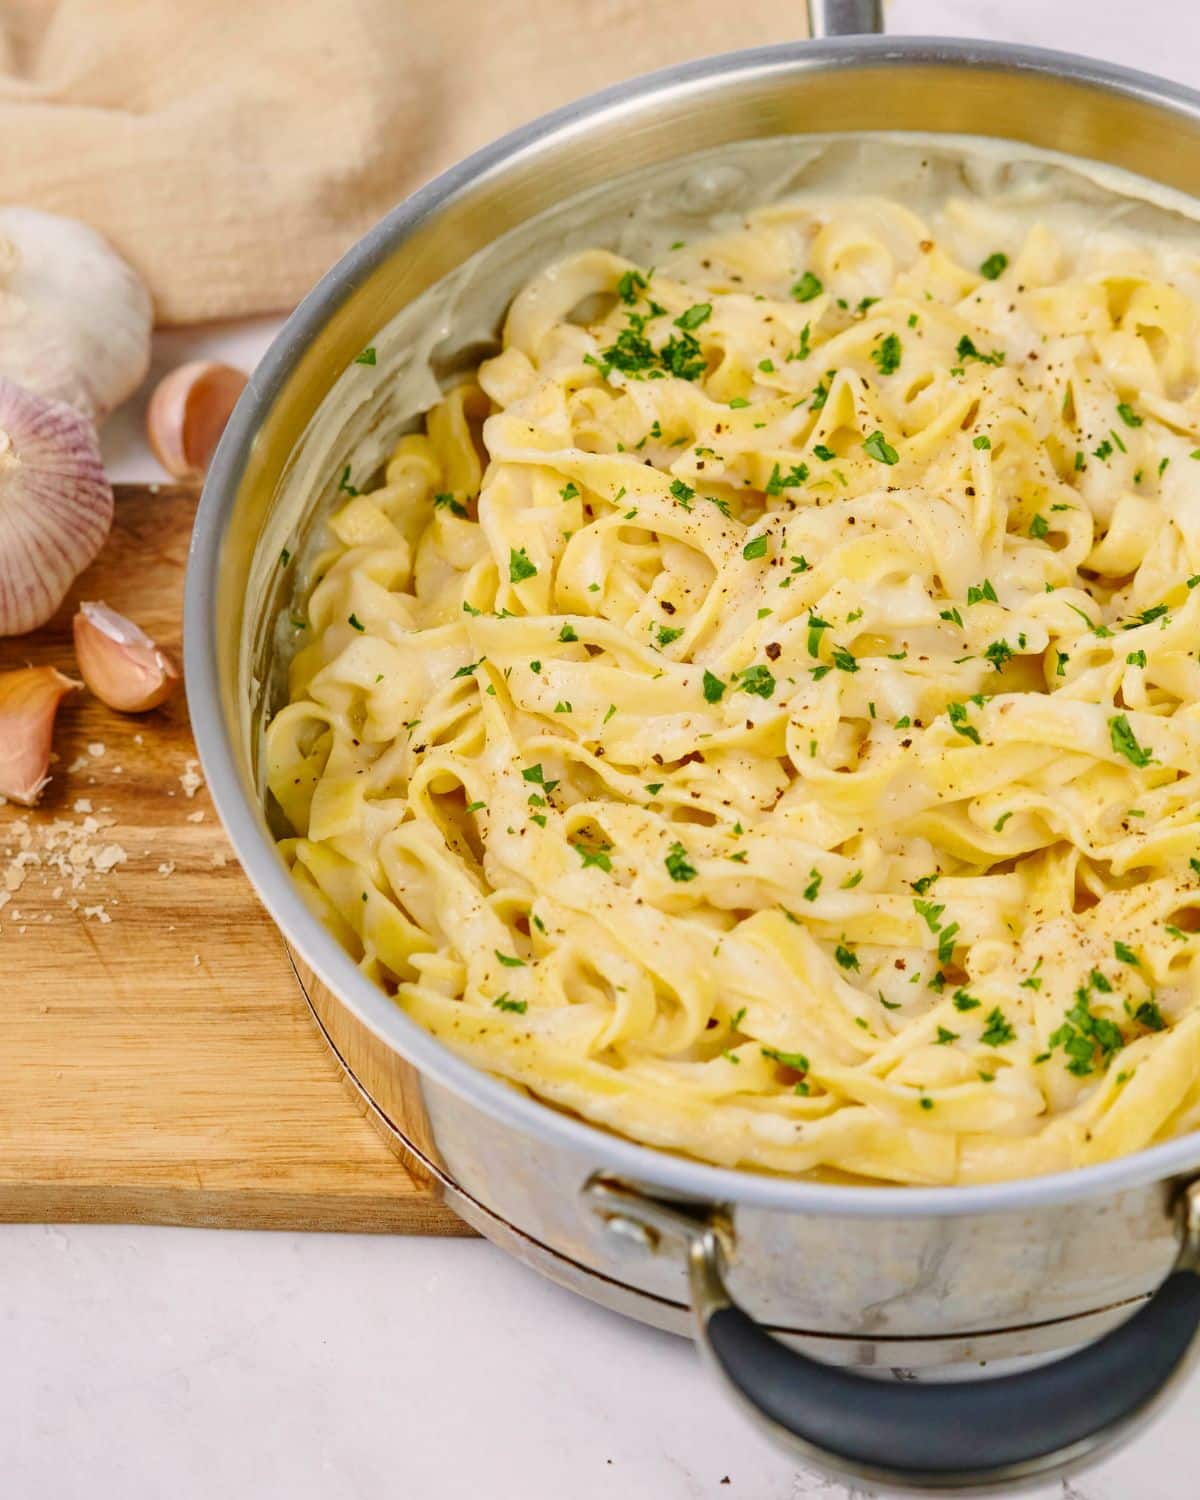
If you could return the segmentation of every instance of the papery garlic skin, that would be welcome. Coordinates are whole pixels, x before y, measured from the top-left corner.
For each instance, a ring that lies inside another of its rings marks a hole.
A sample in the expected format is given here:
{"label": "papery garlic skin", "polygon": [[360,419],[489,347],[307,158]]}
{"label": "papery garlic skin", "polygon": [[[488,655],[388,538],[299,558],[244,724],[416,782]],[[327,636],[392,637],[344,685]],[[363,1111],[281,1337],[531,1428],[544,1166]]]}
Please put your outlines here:
{"label": "papery garlic skin", "polygon": [[80,672],[88,688],[108,706],[122,712],[144,712],[161,704],[176,688],[180,679],[177,665],[135,623],[100,602],[83,602],[74,619],[73,628],[76,657]]}
{"label": "papery garlic skin", "polygon": [[94,559],[109,532],[113,512],[113,494],[104,472],[94,427],[74,407],[36,395],[0,377],[0,636],[22,634],[38,627],[54,614],[76,576]]}
{"label": "papery garlic skin", "polygon": [[176,368],[163,377],[151,396],[146,419],[148,441],[158,461],[175,479],[202,478],[206,472],[222,433],[249,377],[241,370],[220,362],[192,361]]}
{"label": "papery garlic skin", "polygon": [[137,274],[96,231],[78,221],[29,207],[0,205],[0,374],[38,393],[71,404],[97,424],[141,383],[148,369],[153,311],[149,291]]}
{"label": "papery garlic skin", "polygon": [[64,695],[80,686],[53,668],[41,667],[0,673],[0,796],[33,807],[47,783],[54,722],[59,703]]}

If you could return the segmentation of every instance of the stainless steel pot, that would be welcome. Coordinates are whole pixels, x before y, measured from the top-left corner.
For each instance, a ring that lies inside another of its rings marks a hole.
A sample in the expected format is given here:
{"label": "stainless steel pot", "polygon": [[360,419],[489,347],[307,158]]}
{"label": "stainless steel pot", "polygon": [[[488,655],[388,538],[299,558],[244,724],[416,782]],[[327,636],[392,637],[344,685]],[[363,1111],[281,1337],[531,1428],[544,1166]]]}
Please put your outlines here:
{"label": "stainless steel pot", "polygon": [[[1194,1136],[1072,1174],[975,1188],[893,1189],[810,1182],[714,1168],[624,1141],[546,1106],[454,1057],[367,980],[303,905],[276,853],[258,790],[255,728],[270,706],[271,618],[283,594],[252,571],[292,456],[339,376],[385,323],[469,257],[538,215],[600,184],[619,197],[625,172],[669,174],[685,154],[740,142],[862,129],[968,133],[1023,142],[1126,168],[1200,196],[1200,95],[1147,76],[1047,51],[964,42],[856,36],[734,54],[672,69],[602,93],[513,133],[437,179],[395,210],[332,270],[287,323],[240,401],[208,477],[193,540],[185,607],[186,671],[193,724],[209,786],[241,861],[291,945],[318,1023],[398,1149],[422,1159],[473,1226],[559,1282],[644,1321],[693,1334],[739,1396],[809,1457],[834,1470],[923,1488],[981,1487],[1044,1474],[1112,1446],[1183,1365],[1200,1313],[1200,1198],[1189,1185],[1200,1173],[1200,1139]],[[815,34],[878,23],[877,5],[847,0],[816,7]],[[922,1382],[986,1363],[1004,1376]],[[903,1378],[868,1381],[860,1369]]]}

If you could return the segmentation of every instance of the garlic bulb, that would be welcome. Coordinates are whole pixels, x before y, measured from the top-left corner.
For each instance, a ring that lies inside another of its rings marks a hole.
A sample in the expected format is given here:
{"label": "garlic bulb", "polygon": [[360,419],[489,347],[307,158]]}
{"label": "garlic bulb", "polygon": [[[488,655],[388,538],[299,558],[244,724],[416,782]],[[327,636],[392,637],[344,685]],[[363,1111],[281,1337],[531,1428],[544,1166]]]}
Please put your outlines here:
{"label": "garlic bulb", "polygon": [[39,667],[0,673],[0,796],[30,806],[36,802],[47,782],[55,715],[61,698],[79,685],[53,668]]}
{"label": "garlic bulb", "polygon": [[112,521],[113,495],[104,473],[94,428],[74,407],[38,396],[0,376],[0,636],[24,633],[44,623],[56,610],[77,574],[99,553]]}
{"label": "garlic bulb", "polygon": [[230,415],[249,379],[245,373],[229,365],[196,360],[178,367],[163,378],[152,395],[147,414],[147,434],[151,447],[162,466],[175,478],[199,478],[205,474]]}
{"label": "garlic bulb", "polygon": [[149,365],[152,306],[149,292],[135,271],[91,228],[74,220],[25,206],[0,206],[0,374],[40,394],[70,403],[97,423],[141,383]]}
{"label": "garlic bulb", "polygon": [[73,627],[76,657],[80,672],[88,688],[109,707],[125,712],[143,712],[161,704],[179,683],[179,672],[173,661],[134,623],[102,603],[84,601],[75,617]]}

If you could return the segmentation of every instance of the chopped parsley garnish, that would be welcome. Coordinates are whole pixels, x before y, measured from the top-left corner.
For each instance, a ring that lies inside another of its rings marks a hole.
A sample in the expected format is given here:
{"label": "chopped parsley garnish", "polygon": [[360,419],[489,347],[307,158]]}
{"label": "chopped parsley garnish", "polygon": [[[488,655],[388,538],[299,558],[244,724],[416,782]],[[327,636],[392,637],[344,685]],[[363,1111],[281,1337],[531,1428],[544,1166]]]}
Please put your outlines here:
{"label": "chopped parsley garnish", "polygon": [[376,354],[376,350],[374,346],[369,346],[354,358],[354,363],[369,366],[375,366],[377,362]]}
{"label": "chopped parsley garnish", "polygon": [[953,1002],[955,1009],[961,1012],[966,1012],[980,1007],[981,1003],[978,999],[972,996],[964,989],[960,988],[953,994]]}
{"label": "chopped parsley garnish", "polygon": [[856,971],[860,969],[860,963],[857,955],[844,944],[840,943],[835,947],[834,954],[835,960],[842,969],[849,971]]}
{"label": "chopped parsley garnish", "polygon": [[814,868],[810,870],[810,880],[803,893],[803,898],[811,902],[816,900],[819,894],[823,877],[819,871]]}
{"label": "chopped parsley garnish", "polygon": [[340,477],[338,488],[339,492],[343,492],[351,496],[357,496],[359,493],[358,489],[350,483],[350,478],[351,468],[348,463],[344,468]]}
{"label": "chopped parsley garnish", "polygon": [[566,486],[559,491],[561,499],[565,502],[579,497],[580,491],[574,483],[569,481]]}
{"label": "chopped parsley garnish", "polygon": [[1119,1028],[1113,1022],[1095,1015],[1089,1008],[1086,989],[1080,988],[1076,993],[1076,1002],[1067,1013],[1062,1025],[1049,1035],[1048,1044],[1051,1049],[1062,1046],[1067,1058],[1067,1070],[1075,1076],[1088,1076],[1095,1070],[1096,1052],[1099,1048],[1101,1065],[1106,1066],[1111,1056],[1125,1044]]}
{"label": "chopped parsley garnish", "polygon": [[833,461],[837,456],[836,452],[827,446],[822,444],[816,444],[813,450],[815,456],[819,459],[825,462]]}
{"label": "chopped parsley garnish", "polygon": [[997,280],[1009,264],[1008,257],[1002,252],[993,252],[981,263],[980,272],[987,280]]}
{"label": "chopped parsley garnish", "polygon": [[974,360],[987,365],[998,366],[1004,364],[1005,356],[1004,351],[994,351],[988,354],[984,354],[979,351],[971,338],[964,334],[960,339],[956,347],[956,354],[959,360],[963,362]]}
{"label": "chopped parsley garnish", "polygon": [[925,921],[931,932],[935,934],[940,930],[940,918],[945,909],[944,905],[936,904],[930,901],[914,899],[913,905],[915,910]]}
{"label": "chopped parsley garnish", "polygon": [[1124,963],[1137,966],[1141,964],[1136,953],[1123,942],[1117,939],[1114,943],[1114,954],[1117,959]]}
{"label": "chopped parsley garnish", "polygon": [[872,459],[889,466],[894,465],[898,462],[899,456],[897,450],[887,442],[881,431],[877,429],[863,443],[863,449]]}
{"label": "chopped parsley garnish", "polygon": [[984,658],[989,661],[998,673],[1014,657],[1014,650],[1003,638],[990,643],[983,652]]}
{"label": "chopped parsley garnish", "polygon": [[509,575],[510,581],[514,584],[537,575],[538,569],[528,556],[526,549],[523,547],[519,549],[510,549]]}
{"label": "chopped parsley garnish", "polygon": [[460,518],[467,519],[469,513],[464,505],[456,499],[452,493],[439,493],[434,496],[433,504],[437,509],[446,508],[454,515]]}
{"label": "chopped parsley garnish", "polygon": [[1136,651],[1128,653],[1126,657],[1126,664],[1135,666],[1145,668],[1147,664],[1147,657],[1144,649],[1140,649]]}
{"label": "chopped parsley garnish", "polygon": [[523,769],[522,774],[524,780],[530,783],[542,786],[547,794],[551,793],[559,784],[557,779],[545,780],[542,764],[538,763],[530,767]]}
{"label": "chopped parsley garnish", "polygon": [[621,331],[612,345],[602,351],[602,356],[607,365],[629,375],[639,375],[655,366],[657,356],[653,347],[645,336],[629,328]]}
{"label": "chopped parsley garnish", "polygon": [[682,843],[676,842],[670,848],[664,862],[668,873],[673,882],[688,882],[696,878],[698,873],[687,857],[687,852]]}
{"label": "chopped parsley garnish", "polygon": [[945,964],[952,961],[955,943],[959,928],[959,923],[952,923],[943,928],[939,936],[937,954],[939,963]]}
{"label": "chopped parsley garnish", "polygon": [[947,1045],[959,1039],[959,1034],[952,1031],[939,1024],[937,1027],[936,1045]]}
{"label": "chopped parsley garnish", "polygon": [[1126,758],[1136,767],[1144,767],[1152,761],[1152,754],[1139,744],[1126,716],[1122,714],[1108,720],[1112,749]]}
{"label": "chopped parsley garnish", "polygon": [[798,486],[805,482],[809,476],[808,466],[802,463],[793,467],[786,475],[782,473],[780,465],[776,463],[768,480],[765,492],[770,495],[780,494],[784,489]]}
{"label": "chopped parsley garnish", "polygon": [[706,368],[706,362],[698,342],[686,332],[679,337],[672,336],[658,354],[663,368],[668,372],[688,381],[694,381],[702,375]]}
{"label": "chopped parsley garnish", "polygon": [[571,842],[571,846],[579,855],[584,869],[593,866],[600,868],[604,872],[611,873],[612,865],[607,848],[591,849],[580,843]]}
{"label": "chopped parsley garnish", "polygon": [[688,331],[693,331],[707,321],[712,315],[712,303],[693,304],[674,320],[675,326]]}
{"label": "chopped parsley garnish", "polygon": [[351,613],[348,618],[348,623],[354,630],[361,633],[365,631],[365,627],[359,620],[355,613]]}
{"label": "chopped parsley garnish", "polygon": [[964,703],[953,702],[947,705],[947,711],[951,726],[956,733],[977,745],[982,744],[978,730],[967,722],[967,708]]}
{"label": "chopped parsley garnish", "polygon": [[760,559],[766,555],[768,548],[768,538],[765,534],[761,534],[746,543],[742,550],[742,557],[748,560]]}
{"label": "chopped parsley garnish", "polygon": [[824,290],[823,283],[814,273],[806,270],[801,277],[791,288],[791,296],[796,300],[803,303],[813,300]]}
{"label": "chopped parsley garnish", "polygon": [[983,601],[998,602],[998,598],[991,582],[986,577],[981,585],[969,585],[967,592],[967,604],[972,605]]}
{"label": "chopped parsley garnish", "polygon": [[670,484],[670,493],[677,502],[686,509],[692,509],[691,502],[696,492],[682,480],[677,478]]}
{"label": "chopped parsley garnish", "polygon": [[1122,420],[1128,427],[1135,428],[1143,425],[1144,420],[1133,408],[1129,403],[1123,402],[1118,404],[1117,411]]}
{"label": "chopped parsley garnish", "polygon": [[617,285],[617,291],[621,301],[628,305],[634,305],[638,299],[638,293],[647,288],[647,280],[641,273],[632,269],[624,272],[618,280]]}
{"label": "chopped parsley garnish", "polygon": [[775,679],[766,665],[755,665],[735,674],[737,681],[737,689],[766,699],[772,698],[776,685]]}
{"label": "chopped parsley garnish", "polygon": [[1152,1031],[1158,1032],[1166,1029],[1166,1023],[1156,1002],[1150,998],[1139,1004],[1132,1014],[1132,1018],[1135,1022]]}
{"label": "chopped parsley garnish", "polygon": [[991,446],[991,442],[990,437],[985,434],[977,435],[973,440],[973,447],[978,450],[990,450]]}
{"label": "chopped parsley garnish", "polygon": [[510,967],[526,967],[525,961],[518,957],[506,955],[497,950],[493,950],[496,958],[503,966]]}
{"label": "chopped parsley garnish", "polygon": [[776,1049],[763,1047],[760,1051],[764,1057],[792,1070],[801,1073],[807,1073],[810,1066],[808,1058],[803,1054]]}
{"label": "chopped parsley garnish", "polygon": [[493,1000],[493,1006],[501,1011],[522,1014],[526,1013],[528,1002],[523,1000],[518,1001],[512,1000],[506,993]]}
{"label": "chopped parsley garnish", "polygon": [[831,657],[833,666],[839,670],[851,673],[856,673],[860,669],[857,660],[851,652],[841,646],[835,646]]}
{"label": "chopped parsley garnish", "polygon": [[660,625],[658,629],[657,642],[660,647],[669,645],[683,634],[683,627],[669,627]]}
{"label": "chopped parsley garnish", "polygon": [[479,661],[463,666],[456,670],[452,680],[472,675],[482,663],[484,659],[482,657]]}
{"label": "chopped parsley garnish", "polygon": [[1014,1041],[1017,1034],[998,1006],[991,1010],[986,1018],[986,1026],[980,1038],[983,1045],[998,1046]]}
{"label": "chopped parsley garnish", "polygon": [[890,375],[900,368],[902,354],[902,346],[899,337],[894,333],[889,333],[882,341],[879,347],[871,352],[870,357],[882,376]]}
{"label": "chopped parsley garnish", "polygon": [[706,668],[703,675],[703,694],[707,703],[714,704],[720,702],[728,685]]}
{"label": "chopped parsley garnish", "polygon": [[1093,455],[1101,460],[1107,460],[1114,451],[1112,443],[1105,439],[1093,451]]}
{"label": "chopped parsley garnish", "polygon": [[1029,530],[1029,534],[1032,538],[1039,539],[1045,538],[1048,533],[1049,525],[1045,517],[1039,513],[1032,518]]}
{"label": "chopped parsley garnish", "polygon": [[280,561],[282,566],[286,568],[289,564],[291,559],[291,553],[285,546],[280,553]]}

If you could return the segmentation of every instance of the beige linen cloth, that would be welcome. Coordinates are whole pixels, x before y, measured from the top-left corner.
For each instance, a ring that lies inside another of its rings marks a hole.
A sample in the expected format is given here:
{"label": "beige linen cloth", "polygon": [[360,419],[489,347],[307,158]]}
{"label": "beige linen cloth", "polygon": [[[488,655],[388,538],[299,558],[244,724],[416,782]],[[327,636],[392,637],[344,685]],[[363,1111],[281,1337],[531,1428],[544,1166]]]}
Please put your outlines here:
{"label": "beige linen cloth", "polygon": [[795,37],[803,33],[803,7],[795,0],[0,0],[0,201],[28,203],[83,219],[103,231],[153,288],[159,322],[178,323],[286,309],[389,207],[435,173],[514,125],[597,87],[680,60]]}

